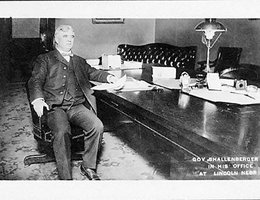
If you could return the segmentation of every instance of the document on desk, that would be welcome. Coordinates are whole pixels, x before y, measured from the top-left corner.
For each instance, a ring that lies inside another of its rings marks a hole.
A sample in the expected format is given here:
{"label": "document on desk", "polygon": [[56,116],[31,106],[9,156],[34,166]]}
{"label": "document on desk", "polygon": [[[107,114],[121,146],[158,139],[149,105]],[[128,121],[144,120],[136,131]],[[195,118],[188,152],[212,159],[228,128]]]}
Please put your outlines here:
{"label": "document on desk", "polygon": [[246,92],[246,91],[230,90],[223,89],[223,86],[221,91],[210,90],[206,88],[200,89],[194,89],[192,90],[187,94],[213,102],[217,102],[230,103],[234,104],[245,105],[260,104],[260,92],[250,93]]}
{"label": "document on desk", "polygon": [[124,86],[120,91],[134,91],[151,90],[153,89],[157,86],[148,83],[145,81],[141,80],[137,80],[131,77],[127,77],[127,79]]}
{"label": "document on desk", "polygon": [[119,90],[123,88],[125,84],[126,80],[126,75],[124,75],[124,76],[117,81],[118,82],[112,83],[103,83],[91,81],[94,84],[96,85],[90,89],[97,90]]}
{"label": "document on desk", "polygon": [[92,87],[93,90],[100,90],[117,91],[133,91],[148,90],[152,90],[155,86],[156,85],[152,85],[142,80],[137,80],[131,77],[126,77],[126,75],[121,78],[115,83],[113,84],[109,83],[105,83],[93,82],[93,81],[91,82],[97,86]]}
{"label": "document on desk", "polygon": [[[180,81],[179,79],[171,78],[163,78],[153,77],[153,83],[160,86],[164,87],[168,89],[181,89],[180,85]],[[190,81],[190,85],[194,85],[196,83],[196,79],[195,78],[191,78]]]}
{"label": "document on desk", "polygon": [[153,83],[160,86],[170,89],[180,89],[181,87],[180,88],[180,83],[179,79],[171,78],[157,78],[153,77]]}

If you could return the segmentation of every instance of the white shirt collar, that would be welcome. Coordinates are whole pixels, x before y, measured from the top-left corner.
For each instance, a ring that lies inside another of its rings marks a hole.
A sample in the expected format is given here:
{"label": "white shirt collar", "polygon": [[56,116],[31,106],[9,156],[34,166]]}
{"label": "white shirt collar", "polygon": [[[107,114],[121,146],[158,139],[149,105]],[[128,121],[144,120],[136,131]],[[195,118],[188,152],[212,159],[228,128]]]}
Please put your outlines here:
{"label": "white shirt collar", "polygon": [[61,50],[56,47],[56,48],[61,54],[66,53],[64,54],[68,53],[71,53],[71,50],[68,52]]}
{"label": "white shirt collar", "polygon": [[69,52],[63,51],[59,49],[56,47],[56,48],[63,57],[68,63],[70,60],[70,56],[64,56],[61,54],[63,54],[66,53],[64,54],[71,53],[72,53],[71,50]]}

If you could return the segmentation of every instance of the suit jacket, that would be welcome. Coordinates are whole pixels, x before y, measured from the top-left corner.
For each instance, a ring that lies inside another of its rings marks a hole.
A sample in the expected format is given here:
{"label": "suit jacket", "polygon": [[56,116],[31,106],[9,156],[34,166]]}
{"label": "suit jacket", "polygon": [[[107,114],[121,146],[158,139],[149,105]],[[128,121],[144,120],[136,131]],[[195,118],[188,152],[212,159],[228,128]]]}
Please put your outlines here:
{"label": "suit jacket", "polygon": [[[66,72],[68,65],[68,63],[59,52],[57,49],[52,51],[38,56],[36,60],[34,61],[32,75],[28,82],[29,93],[31,102],[38,98],[44,98],[47,104],[51,107],[56,102],[61,102],[64,96],[65,92],[66,78]],[[86,99],[94,110],[96,113],[96,106],[95,97],[91,94],[93,94],[93,90],[91,88],[90,80],[102,82],[107,82],[107,77],[109,73],[94,68],[87,64],[85,60],[77,55],[73,55],[72,60],[76,79]]]}

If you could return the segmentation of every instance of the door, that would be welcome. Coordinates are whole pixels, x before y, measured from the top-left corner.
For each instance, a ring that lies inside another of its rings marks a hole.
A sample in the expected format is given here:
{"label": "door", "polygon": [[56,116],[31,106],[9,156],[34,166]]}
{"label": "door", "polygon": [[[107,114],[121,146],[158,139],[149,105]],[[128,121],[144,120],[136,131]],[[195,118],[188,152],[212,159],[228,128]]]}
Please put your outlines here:
{"label": "door", "polygon": [[20,18],[18,19],[12,18],[7,19],[2,19],[1,23],[5,24],[6,29],[5,32],[1,33],[6,39],[4,43],[1,47],[1,63],[3,73],[2,80],[6,82],[12,83],[16,82],[26,82],[30,78],[32,69],[31,63],[39,54],[47,52],[52,49],[52,37],[54,32],[55,26],[55,19],[40,18]]}

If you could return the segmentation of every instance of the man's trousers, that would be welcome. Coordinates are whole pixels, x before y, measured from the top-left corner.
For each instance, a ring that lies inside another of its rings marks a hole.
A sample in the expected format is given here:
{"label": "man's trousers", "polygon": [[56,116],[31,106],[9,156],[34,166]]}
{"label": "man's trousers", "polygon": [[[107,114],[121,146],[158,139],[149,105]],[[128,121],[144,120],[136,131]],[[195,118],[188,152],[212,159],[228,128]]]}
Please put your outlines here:
{"label": "man's trousers", "polygon": [[66,107],[56,107],[49,111],[47,118],[47,122],[54,136],[53,143],[53,147],[54,153],[56,160],[57,165],[58,173],[61,179],[69,180],[72,179],[71,156],[71,142],[70,138],[71,134],[71,128],[70,124],[73,124],[83,128],[85,133],[84,142],[85,149],[83,153],[83,164],[85,168],[96,169],[97,155],[100,143],[101,138],[103,133],[103,125],[101,121],[92,110],[86,108],[83,104],[79,104],[70,108],[68,111]]}

